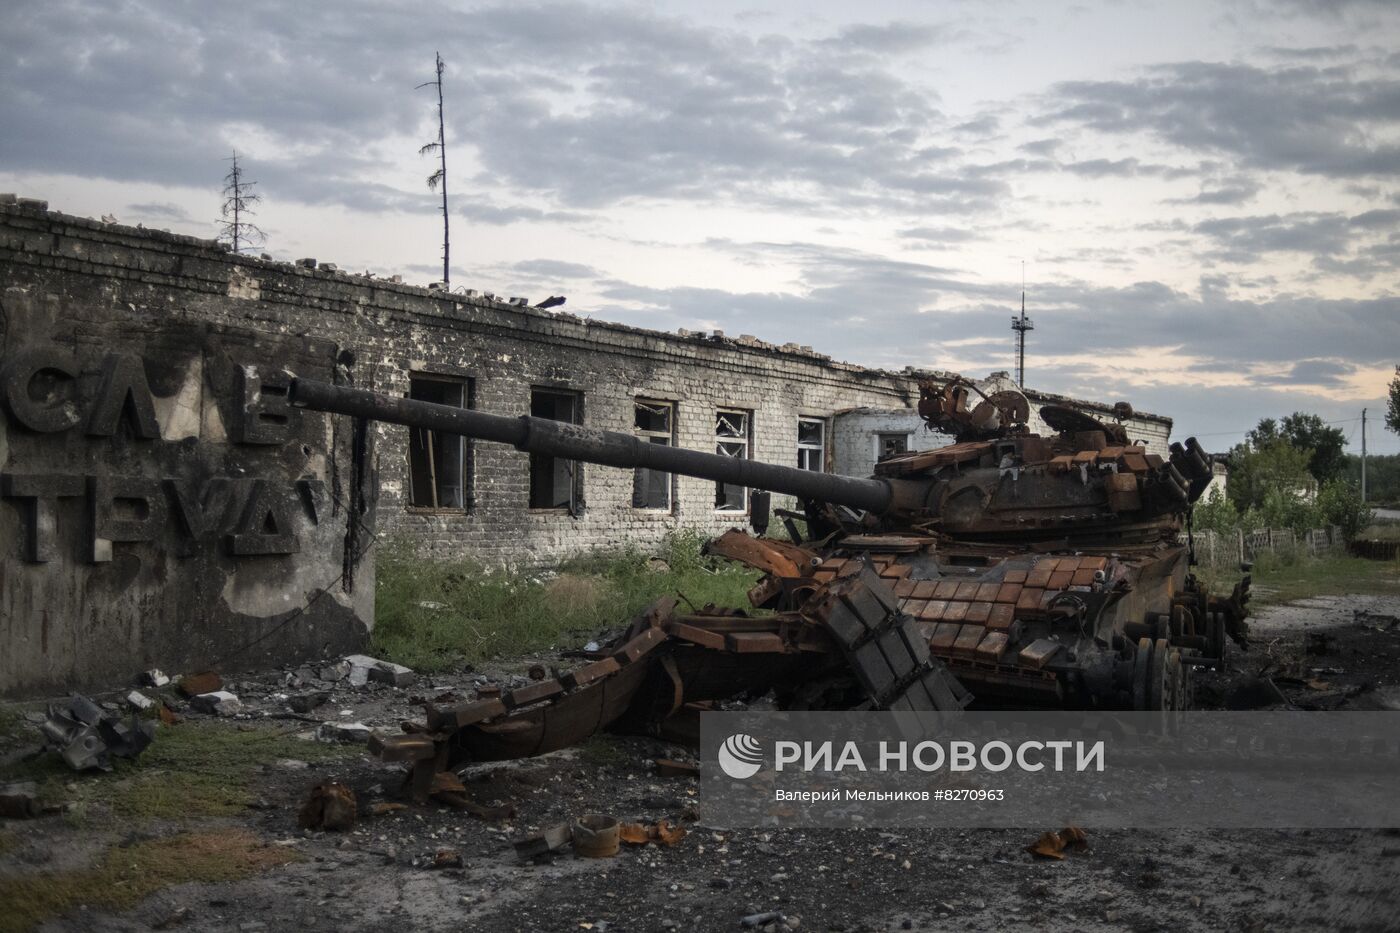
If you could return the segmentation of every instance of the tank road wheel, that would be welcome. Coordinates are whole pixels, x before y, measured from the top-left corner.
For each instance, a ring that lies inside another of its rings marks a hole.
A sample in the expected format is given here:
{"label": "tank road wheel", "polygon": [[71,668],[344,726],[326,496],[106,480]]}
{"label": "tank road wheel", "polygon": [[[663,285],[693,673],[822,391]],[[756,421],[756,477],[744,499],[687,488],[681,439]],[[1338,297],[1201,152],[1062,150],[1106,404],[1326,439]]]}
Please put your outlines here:
{"label": "tank road wheel", "polygon": [[1173,701],[1170,708],[1174,710],[1189,710],[1192,705],[1192,666],[1182,662],[1182,652],[1178,649],[1172,649],[1168,661],[1168,673],[1170,678],[1173,697]]}
{"label": "tank road wheel", "polygon": [[1171,650],[1169,643],[1166,639],[1157,639],[1152,646],[1151,657],[1148,664],[1148,709],[1152,711],[1161,711],[1169,708],[1168,703],[1171,699],[1169,661]]}
{"label": "tank road wheel", "polygon": [[1206,627],[1207,647],[1206,655],[1213,660],[1222,660],[1225,651],[1226,633],[1226,626],[1223,613],[1215,611],[1208,614],[1208,622]]}
{"label": "tank road wheel", "polygon": [[1134,658],[1134,665],[1132,687],[1132,705],[1135,710],[1149,710],[1149,678],[1148,674],[1152,651],[1153,640],[1145,638],[1139,638]]}

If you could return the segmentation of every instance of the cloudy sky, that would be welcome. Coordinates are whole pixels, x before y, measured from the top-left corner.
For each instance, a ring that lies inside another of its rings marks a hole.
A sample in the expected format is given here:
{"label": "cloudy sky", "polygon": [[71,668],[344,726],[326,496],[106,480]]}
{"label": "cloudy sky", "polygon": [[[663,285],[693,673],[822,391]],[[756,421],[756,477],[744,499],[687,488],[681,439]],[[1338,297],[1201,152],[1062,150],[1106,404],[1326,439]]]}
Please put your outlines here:
{"label": "cloudy sky", "polygon": [[0,189],[48,199],[55,209],[205,236],[214,234],[227,156],[236,149],[264,198],[258,218],[275,258],[309,257],[423,283],[440,277],[440,221],[418,149],[437,130],[429,91],[434,51],[444,56],[454,284],[533,300],[564,293],[570,312],[661,329],[708,329],[809,344],[835,357],[889,368],[912,364],[980,375],[1013,366],[1011,318],[1024,269],[1031,318],[1028,384],[1174,415],[1178,434],[1197,433],[1209,449],[1225,449],[1261,417],[1306,409],[1340,424],[1358,449],[1360,408],[1377,420],[1372,450],[1400,451],[1400,440],[1378,429],[1386,384],[1400,360],[1400,4],[1389,0],[1213,0],[1209,2],[892,2],[418,3],[9,0],[0,56]]}

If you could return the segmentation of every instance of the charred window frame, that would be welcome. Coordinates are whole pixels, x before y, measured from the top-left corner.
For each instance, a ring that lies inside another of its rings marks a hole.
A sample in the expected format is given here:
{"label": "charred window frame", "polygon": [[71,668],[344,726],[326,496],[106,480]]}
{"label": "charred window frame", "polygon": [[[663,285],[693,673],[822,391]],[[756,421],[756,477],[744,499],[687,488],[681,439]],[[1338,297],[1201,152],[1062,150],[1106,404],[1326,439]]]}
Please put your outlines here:
{"label": "charred window frame", "polygon": [[[472,443],[462,436],[443,434],[420,428],[408,428],[409,508],[431,511],[468,511],[472,504],[472,482],[474,466],[474,449]],[[475,407],[473,381],[464,377],[422,372],[410,373],[408,397],[413,400],[469,409]]]}
{"label": "charred window frame", "polygon": [[[529,457],[529,508],[538,511],[559,511],[578,516],[583,510],[583,467],[578,461],[566,460],[545,454],[531,453]],[[583,396],[581,392],[566,389],[547,387],[533,387],[531,391],[531,416],[579,425],[583,424]]]}
{"label": "charred window frame", "polygon": [[[742,459],[750,459],[752,450],[753,420],[752,411],[737,409],[717,409],[715,420],[716,454]],[[746,512],[748,507],[748,488],[743,486],[716,482],[715,510],[726,512]]]}
{"label": "charred window frame", "polygon": [[[643,442],[665,446],[675,446],[676,402],[637,398],[634,407],[634,432]],[[674,474],[641,468],[634,470],[632,507],[639,509],[672,512],[674,504]]]}
{"label": "charred window frame", "polygon": [[825,472],[825,455],[826,423],[825,419],[803,417],[798,419],[797,464],[800,469],[816,472]]}
{"label": "charred window frame", "polygon": [[907,452],[909,439],[909,435],[905,433],[879,433],[877,437],[877,447],[876,452],[877,460],[881,460],[894,455]]}

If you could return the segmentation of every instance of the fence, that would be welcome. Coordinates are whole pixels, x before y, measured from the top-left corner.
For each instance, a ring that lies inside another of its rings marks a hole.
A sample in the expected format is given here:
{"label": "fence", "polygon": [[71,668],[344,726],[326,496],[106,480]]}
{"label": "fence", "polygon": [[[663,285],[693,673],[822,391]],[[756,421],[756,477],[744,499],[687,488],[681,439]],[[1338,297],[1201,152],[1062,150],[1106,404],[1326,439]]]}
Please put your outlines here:
{"label": "fence", "polygon": [[1201,564],[1211,566],[1231,565],[1254,560],[1262,553],[1269,553],[1281,550],[1292,551],[1305,548],[1307,553],[1314,556],[1328,553],[1334,549],[1342,550],[1346,544],[1340,527],[1335,525],[1328,528],[1312,529],[1299,536],[1291,529],[1256,529],[1251,531],[1237,530],[1233,533],[1221,534],[1212,530],[1199,531],[1189,535],[1184,532],[1180,534],[1179,541],[1184,544],[1194,540],[1197,561]]}

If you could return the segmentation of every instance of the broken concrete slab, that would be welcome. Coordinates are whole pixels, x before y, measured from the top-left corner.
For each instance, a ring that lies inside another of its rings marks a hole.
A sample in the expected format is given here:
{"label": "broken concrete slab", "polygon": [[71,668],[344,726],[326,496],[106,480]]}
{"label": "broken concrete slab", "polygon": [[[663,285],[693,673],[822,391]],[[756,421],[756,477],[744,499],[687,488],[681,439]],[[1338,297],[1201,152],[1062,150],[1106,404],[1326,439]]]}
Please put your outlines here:
{"label": "broken concrete slab", "polygon": [[154,705],[155,701],[139,691],[133,690],[126,695],[125,699],[128,705],[137,710],[142,711],[151,709]]}
{"label": "broken concrete slab", "polygon": [[231,716],[241,711],[243,707],[240,699],[233,693],[221,690],[211,692],[191,697],[190,702],[192,708],[204,713],[221,716]]}
{"label": "broken concrete slab", "polygon": [[142,673],[137,679],[138,686],[153,688],[159,688],[170,684],[170,677],[162,671],[158,669],[152,669]]}
{"label": "broken concrete slab", "polygon": [[317,731],[317,738],[323,741],[332,742],[340,742],[348,744],[368,744],[374,732],[370,727],[361,722],[344,723],[335,721],[328,721],[321,724]]}
{"label": "broken concrete slab", "polygon": [[305,714],[310,712],[328,702],[330,698],[330,693],[326,691],[317,691],[288,697],[287,704],[292,711]]}
{"label": "broken concrete slab", "polygon": [[405,666],[363,655],[349,655],[344,661],[350,665],[349,678],[351,686],[362,686],[371,680],[386,683],[398,687],[410,686],[416,679],[416,674],[412,669]]}

